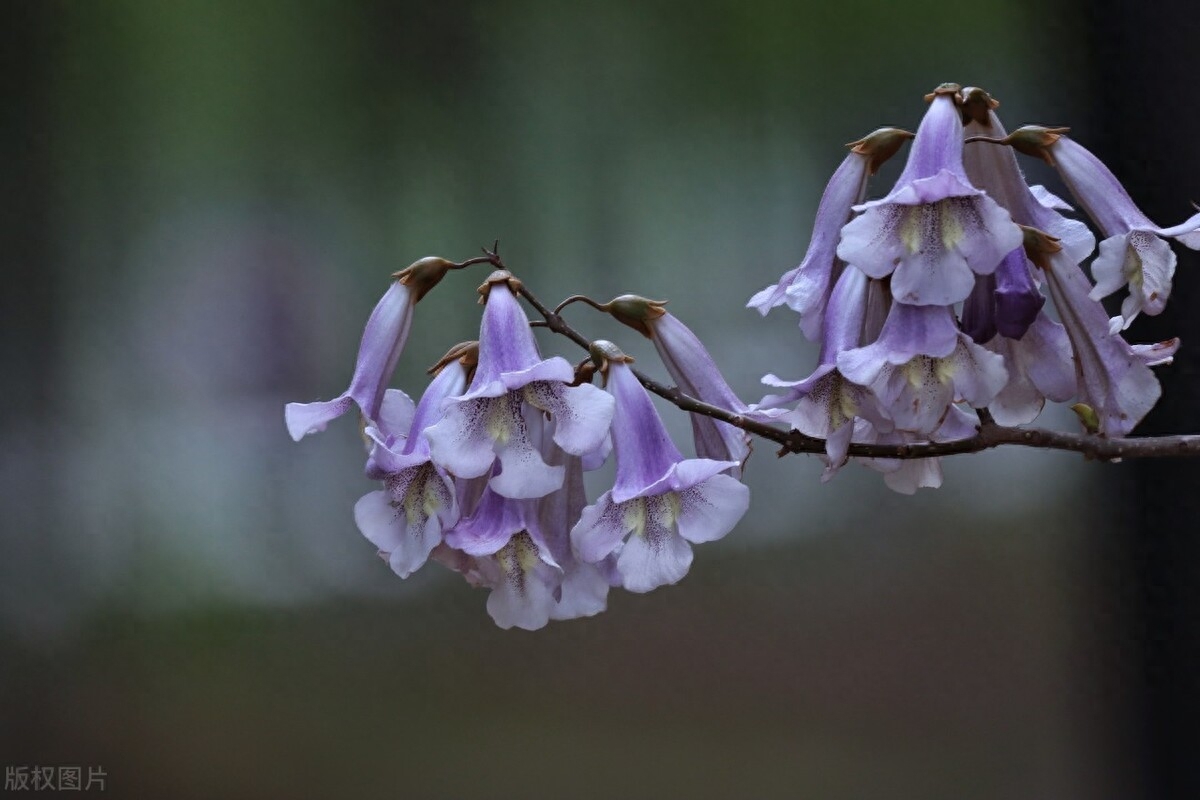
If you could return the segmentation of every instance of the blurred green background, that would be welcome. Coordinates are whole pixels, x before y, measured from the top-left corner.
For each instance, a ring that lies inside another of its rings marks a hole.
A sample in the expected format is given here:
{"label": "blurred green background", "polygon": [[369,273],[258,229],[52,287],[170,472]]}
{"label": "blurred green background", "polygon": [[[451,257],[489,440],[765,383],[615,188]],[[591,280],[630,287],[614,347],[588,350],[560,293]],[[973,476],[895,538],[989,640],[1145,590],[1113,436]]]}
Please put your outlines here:
{"label": "blurred green background", "polygon": [[[916,128],[926,92],[945,80],[983,86],[1000,98],[1008,126],[1092,119],[1091,53],[1078,25],[1033,3],[731,2],[126,2],[5,3],[4,260],[0,489],[5,521],[0,554],[0,764],[103,765],[109,795],[123,797],[910,797],[915,798],[1130,797],[1137,698],[1123,687],[1125,606],[1104,598],[1096,545],[1109,534],[1113,472],[1057,453],[999,452],[949,461],[944,488],[908,499],[888,492],[877,475],[853,466],[822,487],[816,458],[777,459],[766,445],[750,460],[751,512],[727,540],[700,548],[687,580],[643,597],[614,593],[606,614],[529,633],[494,629],[480,593],[432,566],[402,584],[354,528],[352,503],[370,489],[352,421],[294,445],[281,423],[284,402],[332,397],[345,387],[364,319],[393,271],[429,253],[461,260],[498,237],[505,260],[547,302],[581,291],[601,299],[629,291],[662,298],[702,336],[744,400],[758,400],[760,375],[805,376],[816,358],[786,311],[762,320],[742,304],[802,257],[815,204],[846,143],[884,124]],[[478,274],[452,275],[421,305],[395,385],[419,394],[427,367],[452,343],[476,336]],[[590,335],[615,339],[654,372],[652,353],[634,334],[580,309],[571,318]],[[577,358],[568,343],[543,339],[544,349]],[[677,413],[669,421],[682,445],[689,426]],[[898,165],[873,186],[884,193]]]}

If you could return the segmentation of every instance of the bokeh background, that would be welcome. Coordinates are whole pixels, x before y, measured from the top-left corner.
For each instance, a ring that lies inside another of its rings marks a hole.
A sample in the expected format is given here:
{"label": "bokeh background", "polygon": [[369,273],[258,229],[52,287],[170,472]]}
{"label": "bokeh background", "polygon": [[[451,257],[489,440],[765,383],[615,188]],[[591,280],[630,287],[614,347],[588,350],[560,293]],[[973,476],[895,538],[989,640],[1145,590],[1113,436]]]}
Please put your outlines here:
{"label": "bokeh background", "polygon": [[[543,299],[631,292],[671,299],[671,310],[698,331],[745,400],[758,399],[761,374],[807,375],[815,357],[786,311],[761,319],[742,304],[801,258],[819,193],[848,142],[884,124],[916,128],[924,93],[945,80],[986,87],[1001,100],[1005,123],[1067,124],[1114,167],[1157,221],[1178,222],[1200,190],[1194,131],[1197,20],[1187,6],[1010,2],[534,2],[60,2],[2,4],[0,376],[0,764],[103,766],[111,797],[692,797],[1117,798],[1197,796],[1195,699],[1197,471],[1188,464],[1098,466],[1063,454],[1005,451],[951,460],[942,489],[902,498],[857,466],[822,487],[818,461],[759,449],[749,466],[753,510],[727,540],[700,548],[688,579],[644,597],[614,593],[606,614],[529,633],[494,629],[480,593],[432,567],[401,583],[356,530],[350,508],[369,489],[352,420],[295,445],[282,427],[283,403],[335,396],[347,383],[363,321],[394,270],[430,253],[461,260],[498,237],[507,262]],[[1136,324],[1135,339],[1184,335],[1185,351],[1163,375],[1168,397],[1145,431],[1197,429],[1196,260],[1182,253],[1176,299],[1166,317]],[[395,384],[419,394],[425,366],[478,328],[478,275],[452,275],[422,304]],[[653,371],[652,353],[633,334],[580,308],[571,317],[587,334],[615,339]],[[543,340],[544,349],[576,357],[566,342]],[[1046,424],[1073,425],[1059,410]]]}

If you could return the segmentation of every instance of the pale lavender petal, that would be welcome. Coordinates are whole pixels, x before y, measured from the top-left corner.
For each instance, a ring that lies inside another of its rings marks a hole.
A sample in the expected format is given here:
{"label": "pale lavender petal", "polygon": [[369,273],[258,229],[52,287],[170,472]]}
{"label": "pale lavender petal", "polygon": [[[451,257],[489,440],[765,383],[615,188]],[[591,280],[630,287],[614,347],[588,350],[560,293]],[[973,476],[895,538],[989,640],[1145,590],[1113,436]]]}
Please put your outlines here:
{"label": "pale lavender petal", "polygon": [[514,537],[513,542],[498,553],[495,559],[498,574],[493,578],[492,589],[487,601],[487,611],[499,627],[506,629],[517,627],[528,630],[538,630],[546,625],[555,609],[554,589],[557,585],[539,566],[530,562],[537,559],[532,543],[523,535]]}
{"label": "pale lavender petal", "polygon": [[[1061,240],[1062,246],[1076,262],[1084,260],[1095,248],[1095,239],[1086,224],[1063,216],[1054,209],[1071,210],[1064,203],[1041,187],[1028,187],[1019,167],[1015,153],[1009,148],[987,143],[971,143],[964,150],[964,166],[972,184],[985,191],[1010,213],[1014,222],[1042,230]],[[999,139],[1006,137],[1006,131],[994,111],[990,111],[988,124],[982,124],[973,120],[966,125],[964,133],[968,136],[982,136]]]}
{"label": "pale lavender petal", "polygon": [[957,345],[959,333],[950,309],[942,306],[915,306],[895,302],[889,313],[878,340],[871,345],[842,352],[837,359],[838,370],[848,379],[863,386],[872,385],[886,365],[903,365],[918,355],[944,357],[952,353]]}
{"label": "pale lavender petal", "polygon": [[564,450],[574,455],[583,455],[601,447],[607,435],[614,416],[614,400],[611,395],[589,384],[572,387],[559,383],[540,381],[524,386],[524,398],[531,405],[550,414],[554,420],[553,440]]}
{"label": "pale lavender petal", "polygon": [[1101,433],[1111,436],[1122,436],[1128,433],[1154,405],[1161,393],[1159,383],[1150,370],[1121,337],[1110,330],[1108,318],[1101,305],[1087,295],[1091,287],[1083,273],[1060,252],[1052,254],[1048,258],[1047,285],[1072,343],[1076,366],[1078,399],[1093,408],[1099,417]]}
{"label": "pale lavender petal", "polygon": [[764,315],[772,308],[785,302],[801,315],[801,327],[807,337],[814,338],[819,330],[835,267],[835,256],[840,230],[850,217],[851,207],[862,199],[868,177],[869,157],[851,152],[845,159],[828,182],[819,204],[808,248],[800,265],[783,276],[778,283],[757,293],[747,305]]}
{"label": "pale lavender petal", "polygon": [[731,531],[741,519],[749,507],[750,495],[748,487],[728,475],[718,474],[679,492],[679,509],[676,522],[680,536],[694,544],[718,540]]}
{"label": "pale lavender petal", "polygon": [[1180,339],[1176,337],[1169,340],[1151,344],[1132,345],[1131,348],[1135,356],[1149,367],[1173,364],[1173,358],[1180,346]]}
{"label": "pale lavender petal", "polygon": [[562,582],[560,597],[551,613],[551,619],[560,620],[581,618],[593,616],[605,610],[608,593],[610,586],[601,570],[594,564],[578,563],[567,570]]}
{"label": "pale lavender petal", "polygon": [[449,403],[440,422],[424,430],[433,461],[457,478],[473,478],[487,474],[495,460],[494,441],[500,436],[508,436],[515,423],[513,419],[514,414],[508,397],[496,398],[483,398]]}
{"label": "pale lavender petal", "polygon": [[593,504],[584,508],[580,519],[571,530],[571,540],[575,550],[583,561],[593,563],[601,561],[618,548],[625,535],[633,529],[633,520],[627,520],[622,505],[611,502],[611,492],[606,492]]}
{"label": "pale lavender petal", "polygon": [[631,506],[637,506],[641,516],[640,523],[624,545],[617,559],[617,567],[623,578],[623,586],[626,590],[640,593],[650,591],[661,586],[676,583],[687,574],[693,559],[692,547],[669,524],[675,516],[669,501],[661,496],[630,502]]}
{"label": "pale lavender petal", "polygon": [[612,438],[617,460],[615,483],[612,492],[613,502],[620,503],[645,493],[665,478],[675,464],[684,459],[674,445],[646,391],[626,363],[610,362],[607,387],[616,400],[612,429]]}
{"label": "pale lavender petal", "polygon": [[1045,399],[1063,402],[1073,397],[1075,390],[1075,376],[1070,343],[1064,328],[1042,313],[1019,341],[999,336],[986,345],[988,349],[1003,356],[1009,375],[1008,382],[988,407],[996,421],[1002,425],[1020,425],[1032,422],[1043,408]]}
{"label": "pale lavender petal", "polygon": [[933,458],[905,460],[898,469],[884,473],[885,484],[892,490],[905,495],[913,495],[919,488],[937,488],[941,486],[943,477],[939,459]]}
{"label": "pale lavender petal", "polygon": [[[1064,200],[1051,192],[1042,185],[1031,185],[1029,188],[1030,193],[1037,201],[1041,205],[1048,209],[1072,212],[1074,208]],[[1003,133],[1000,134],[1002,139]]]}
{"label": "pale lavender petal", "polygon": [[376,423],[377,428],[385,436],[391,435],[403,440],[408,434],[415,412],[414,404],[410,397],[402,391],[397,389],[387,389],[384,395]]}
{"label": "pale lavender petal", "polygon": [[564,474],[564,467],[547,465],[529,437],[523,420],[518,417],[507,437],[497,441],[496,450],[501,467],[501,471],[493,476],[489,484],[494,491],[508,498],[517,499],[540,498],[561,487]]}
{"label": "pale lavender petal", "polygon": [[[647,323],[654,344],[665,367],[678,387],[687,394],[710,404],[738,413],[746,412],[747,406],[732,391],[699,338],[685,325],[669,312]],[[745,431],[704,415],[690,414],[698,457],[744,462],[750,453],[749,438]],[[735,476],[740,475],[740,466],[734,469]]]}
{"label": "pale lavender petal", "polygon": [[443,537],[447,545],[475,557],[493,555],[508,544],[513,537],[527,528],[524,501],[510,500],[491,490],[485,491],[472,515],[459,520],[457,524],[444,532]]}
{"label": "pale lavender petal", "polygon": [[441,420],[447,398],[462,394],[466,386],[466,369],[459,361],[453,361],[444,367],[433,379],[423,394],[413,414],[409,428],[409,435],[404,447],[405,452],[428,452],[428,444],[424,436],[424,430]]}
{"label": "pale lavender petal", "polygon": [[372,312],[366,324],[350,386],[346,394],[354,400],[369,420],[376,421],[387,384],[390,380],[411,328],[412,312],[415,301],[407,286],[395,280]]}
{"label": "pale lavender petal", "polygon": [[893,248],[894,257],[900,259],[892,276],[892,293],[897,302],[919,305],[946,305],[964,300],[974,285],[974,274],[991,274],[1007,253],[1020,246],[1022,235],[1019,228],[1013,224],[1007,211],[985,195],[969,198],[952,198],[908,209],[900,216],[897,240],[904,249],[899,251]]}
{"label": "pale lavender petal", "polygon": [[526,370],[542,361],[527,317],[507,283],[501,281],[491,283],[488,289],[479,340],[479,352],[475,378],[472,384],[472,391],[498,381],[503,373]]}
{"label": "pale lavender petal", "polygon": [[1098,256],[1091,265],[1096,284],[1088,296],[1098,301],[1128,284],[1130,293],[1122,305],[1123,328],[1127,328],[1140,312],[1150,315],[1162,313],[1170,293],[1177,257],[1166,242],[1151,232],[1139,230],[1110,237],[1101,242]]}
{"label": "pale lavender petal", "polygon": [[307,435],[324,431],[329,422],[341,416],[354,406],[354,402],[347,394],[329,401],[321,401],[304,404],[292,402],[285,405],[285,422],[289,433],[294,441],[299,441]]}

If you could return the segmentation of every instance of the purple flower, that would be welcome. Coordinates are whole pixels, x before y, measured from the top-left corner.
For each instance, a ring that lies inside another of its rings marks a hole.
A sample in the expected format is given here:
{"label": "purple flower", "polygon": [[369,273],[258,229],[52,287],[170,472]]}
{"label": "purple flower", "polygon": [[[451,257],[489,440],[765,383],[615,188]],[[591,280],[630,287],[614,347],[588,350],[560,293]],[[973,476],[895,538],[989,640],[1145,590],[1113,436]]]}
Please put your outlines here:
{"label": "purple flower", "polygon": [[1028,186],[1012,149],[986,143],[1003,141],[1007,134],[994,110],[995,102],[979,89],[969,88],[964,90],[966,101],[965,107],[971,118],[963,129],[968,138],[963,158],[965,171],[972,184],[985,191],[1008,211],[1015,223],[1043,230],[1059,240],[1071,258],[1078,263],[1087,258],[1095,248],[1095,238],[1084,223],[1062,216],[1057,210],[1071,210],[1067,204],[1040,186]]}
{"label": "purple flower", "polygon": [[891,288],[895,300],[902,304],[944,306],[965,300],[975,285],[975,274],[991,274],[1006,254],[1021,244],[1021,234],[1006,210],[970,183],[963,166],[963,126],[955,98],[957,86],[939,88],[918,130],[906,167],[889,196],[854,207],[862,213],[844,226],[836,255],[877,280],[891,275]]}
{"label": "purple flower", "polygon": [[1100,242],[1099,254],[1091,266],[1096,282],[1090,293],[1092,298],[1098,300],[1128,285],[1129,294],[1122,303],[1121,318],[1112,321],[1113,330],[1126,329],[1140,312],[1152,315],[1161,313],[1169,296],[1177,258],[1163,238],[1174,238],[1191,249],[1200,249],[1200,214],[1195,214],[1181,224],[1171,227],[1158,227],[1138,208],[1119,181],[1095,155],[1065,135],[1067,129],[1025,126],[1005,139],[1020,151],[1039,156],[1054,166],[1076,199],[1094,221],[1106,238]]}
{"label": "purple flower", "polygon": [[1076,386],[1070,341],[1063,326],[1049,318],[1045,313],[1040,313],[1019,339],[996,335],[984,345],[989,350],[1002,356],[1009,375],[1008,382],[988,407],[995,421],[1002,425],[1020,425],[1032,422],[1042,410],[1046,399],[1056,402],[1065,402],[1074,396]]}
{"label": "purple flower", "polygon": [[1027,248],[1031,258],[1044,272],[1048,289],[1073,347],[1077,387],[1076,398],[1096,413],[1100,432],[1108,436],[1125,436],[1149,412],[1161,394],[1159,382],[1146,364],[1164,362],[1144,348],[1136,351],[1116,332],[1111,329],[1104,308],[1088,294],[1091,287],[1082,271],[1054,241],[1040,232],[1028,230]]}
{"label": "purple flower", "polygon": [[[555,562],[536,522],[535,503],[530,500],[516,500],[503,497],[489,488],[484,493],[474,514],[461,520],[445,534],[445,545],[464,555],[451,562],[471,579],[492,590],[487,601],[488,612],[500,628],[519,627],[528,630],[540,629],[549,621],[556,607],[555,592],[562,582],[562,568]],[[439,560],[452,561],[446,553]]]}
{"label": "purple flower", "polygon": [[357,405],[366,419],[372,422],[377,420],[386,389],[408,336],[412,320],[413,307],[454,265],[442,258],[428,257],[393,275],[395,280],[373,310],[364,329],[354,372],[348,390],[332,400],[309,403],[288,403],[285,408],[285,421],[290,435],[296,442],[310,434],[323,431],[329,423]]}
{"label": "purple flower", "polygon": [[[695,334],[676,317],[665,310],[665,301],[656,301],[635,295],[623,295],[597,307],[651,339],[665,367],[679,389],[689,396],[738,414],[746,412],[749,408],[731,389],[703,344]],[[691,413],[690,417],[697,457],[739,462],[729,473],[739,479],[744,463],[751,453],[750,438],[745,431],[702,414]]]}
{"label": "purple flower", "polygon": [[821,329],[826,304],[840,264],[835,257],[840,230],[851,217],[853,206],[864,199],[868,177],[874,174],[882,163],[889,159],[912,134],[898,129],[883,128],[850,145],[851,151],[833,174],[820,200],[807,251],[800,265],[784,274],[776,284],[765,288],[753,296],[746,305],[765,315],[773,308],[784,303],[801,315],[801,329],[807,338],[816,340]]}
{"label": "purple flower", "polygon": [[647,393],[619,354],[608,357],[608,387],[617,400],[612,433],[617,462],[614,487],[585,509],[570,534],[576,551],[584,562],[598,563],[617,552],[616,566],[625,589],[642,593],[678,581],[688,572],[692,559],[691,544],[718,540],[731,530],[749,507],[749,489],[725,472],[737,462],[684,458],[674,446]]}
{"label": "purple flower", "polygon": [[[547,465],[530,436],[526,414],[549,413],[555,420],[554,441],[567,452],[580,456],[601,446],[613,415],[613,399],[589,383],[574,387],[567,386],[574,378],[574,368],[560,356],[542,361],[527,320],[509,283],[514,280],[508,272],[496,271],[481,288],[486,301],[479,343],[479,363],[467,393],[448,399],[442,420],[426,431],[434,461],[460,480],[492,473],[489,485],[494,491],[508,498],[532,498],[544,496],[563,485],[563,467]],[[491,470],[498,458],[501,468],[498,474]]]}
{"label": "purple flower", "polygon": [[812,437],[825,439],[830,467],[835,470],[846,462],[846,452],[855,429],[854,420],[861,417],[884,430],[891,429],[891,423],[884,417],[871,390],[846,379],[836,366],[839,353],[859,347],[866,313],[869,285],[867,277],[855,267],[848,266],[841,274],[831,294],[824,325],[822,346],[817,370],[801,381],[784,381],[772,374],[763,377],[763,383],[788,390],[783,394],[764,397],[754,409],[757,413],[796,403],[795,409],[787,412],[755,414],[770,420],[787,422],[791,428]]}
{"label": "purple flower", "polygon": [[838,370],[851,382],[871,387],[885,412],[899,430],[928,435],[941,426],[951,403],[962,400],[977,408],[985,406],[1003,389],[1008,377],[1001,357],[982,348],[958,329],[951,308],[944,306],[921,306],[893,303],[878,339],[873,344],[840,353],[837,359]]}
{"label": "purple flower", "polygon": [[[455,489],[447,475],[430,461],[428,442],[421,432],[436,418],[446,397],[461,393],[466,384],[466,369],[460,360],[453,360],[442,368],[428,387],[415,411],[406,437],[401,437],[384,424],[365,429],[373,443],[367,469],[369,477],[383,480],[385,488],[363,496],[355,505],[355,520],[362,534],[375,545],[400,577],[404,578],[424,564],[430,553],[441,541],[443,530],[455,524],[459,516]],[[386,410],[393,393],[389,390],[384,406]]]}

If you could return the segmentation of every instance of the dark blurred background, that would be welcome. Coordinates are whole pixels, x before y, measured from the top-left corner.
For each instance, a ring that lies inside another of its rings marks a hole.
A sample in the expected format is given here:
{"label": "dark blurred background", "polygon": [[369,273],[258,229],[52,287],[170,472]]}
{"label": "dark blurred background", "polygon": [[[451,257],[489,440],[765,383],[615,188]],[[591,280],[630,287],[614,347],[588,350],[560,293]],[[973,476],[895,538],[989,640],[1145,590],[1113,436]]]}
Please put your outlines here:
{"label": "dark blurred background", "polygon": [[[1115,798],[1196,796],[1195,671],[1197,469],[1175,462],[1097,466],[1063,454],[1005,451],[950,460],[943,489],[902,498],[857,466],[822,487],[816,458],[776,459],[764,445],[749,464],[752,510],[726,541],[702,547],[686,580],[643,597],[614,593],[606,614],[529,633],[494,629],[480,593],[432,566],[401,583],[355,529],[351,507],[369,489],[352,420],[295,445],[283,430],[283,403],[335,396],[346,386],[363,321],[394,270],[428,253],[465,259],[498,236],[506,261],[548,302],[579,291],[601,298],[628,291],[670,299],[672,311],[696,328],[745,400],[758,399],[761,374],[807,375],[815,357],[785,310],[763,320],[742,304],[802,257],[817,200],[846,143],[884,124],[916,128],[926,92],[945,80],[986,87],[1001,100],[1005,124],[1067,124],[1123,177],[1157,222],[1177,223],[1200,196],[1194,12],[1181,3],[1153,8],[1001,2],[529,2],[62,2],[4,2],[0,29],[2,196],[0,491],[0,764],[102,766],[108,795],[123,797],[690,797]],[[1185,351],[1162,375],[1168,398],[1144,430],[1195,431],[1198,380],[1195,258],[1181,252],[1176,298],[1166,316],[1134,326],[1136,339],[1184,335]],[[422,304],[395,384],[419,394],[425,368],[451,344],[476,335],[478,275],[453,275]],[[654,363],[643,341],[579,309],[573,320]],[[1073,426],[1059,409],[1045,423]],[[543,346],[576,359],[563,341]],[[897,164],[873,188],[885,193]]]}

